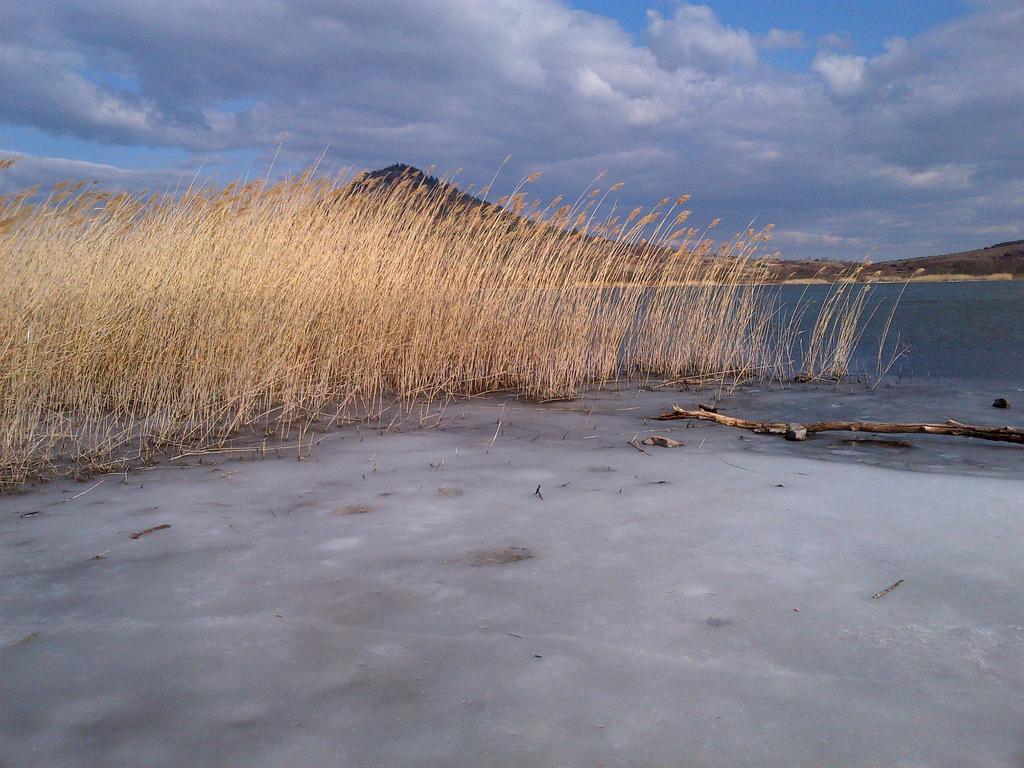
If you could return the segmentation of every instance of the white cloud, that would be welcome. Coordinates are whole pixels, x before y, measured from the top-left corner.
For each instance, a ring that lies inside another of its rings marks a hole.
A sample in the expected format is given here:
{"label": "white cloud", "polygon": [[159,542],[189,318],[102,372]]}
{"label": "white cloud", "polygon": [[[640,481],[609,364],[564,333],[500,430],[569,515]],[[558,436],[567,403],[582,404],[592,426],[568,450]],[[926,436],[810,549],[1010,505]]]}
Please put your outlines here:
{"label": "white cloud", "polygon": [[672,110],[656,98],[646,97],[633,97],[622,91],[615,88],[600,75],[590,68],[584,68],[577,73],[576,83],[577,91],[588,101],[601,103],[608,111],[608,116],[617,116],[630,125],[639,126],[651,126],[672,115]]}
{"label": "white cloud", "polygon": [[757,49],[753,38],[747,31],[722,25],[708,6],[682,3],[675,11],[672,17],[667,20],[654,10],[648,10],[648,31],[652,48],[662,66],[669,68],[688,66],[703,69],[737,66],[751,66],[757,62]]}
{"label": "white cloud", "polygon": [[838,95],[845,96],[854,94],[860,91],[864,85],[868,61],[867,57],[833,53],[821,51],[815,57],[812,63],[812,69],[822,76],[831,90]]}
{"label": "white cloud", "polygon": [[883,52],[871,58],[863,56],[839,53],[820,49],[812,62],[812,69],[822,76],[833,93],[839,96],[850,96],[860,93],[869,82],[873,80],[882,87],[885,81],[896,77],[911,64],[913,56],[909,43],[903,37],[893,37],[885,40]]}
{"label": "white cloud", "polygon": [[777,230],[773,233],[772,240],[779,245],[794,245],[819,249],[834,249],[838,248],[846,250],[859,248],[863,248],[865,244],[862,238],[850,237],[834,234],[809,232],[798,230]]}
{"label": "white cloud", "polygon": [[45,188],[58,182],[71,179],[97,183],[102,186],[138,189],[145,188],[156,192],[171,191],[183,183],[187,185],[190,177],[179,171],[141,171],[127,170],[112,165],[65,158],[43,157],[29,155],[8,149],[0,148],[0,157],[15,157],[17,162],[0,172],[0,195],[38,185]]}
{"label": "white cloud", "polygon": [[803,32],[799,30],[787,30],[776,28],[772,28],[764,35],[758,41],[760,47],[767,50],[798,49],[803,49],[806,45]]}
{"label": "white cloud", "polygon": [[871,59],[871,66],[884,70],[889,70],[897,68],[905,64],[911,55],[910,47],[907,41],[903,38],[898,36],[887,39],[884,44],[885,48],[884,52]]}
{"label": "white cloud", "polygon": [[905,188],[935,191],[965,192],[970,188],[973,172],[972,168],[961,165],[948,165],[917,170],[896,165],[885,164],[875,169],[873,173],[876,177]]}
{"label": "white cloud", "polygon": [[77,72],[76,68],[85,64],[83,57],[59,52],[45,52],[36,49],[0,43],[0,68],[5,74],[0,80],[0,98],[6,118],[19,117],[29,121],[44,118],[49,112],[84,126],[106,127],[119,133],[145,135],[151,127],[148,105],[137,101],[133,103],[87,80]]}
{"label": "white cloud", "polygon": [[[374,3],[285,4],[274,0],[223,0],[215,4],[189,0],[164,5],[160,15],[131,0],[41,0],[11,4],[0,38],[0,122],[114,147],[170,147],[184,150],[195,169],[208,154],[274,152],[282,133],[288,135],[277,168],[295,168],[330,146],[329,163],[367,167],[399,161],[463,168],[466,182],[486,183],[505,154],[514,155],[505,177],[545,170],[535,189],[546,195],[582,188],[601,169],[625,183],[623,206],[693,191],[696,219],[725,215],[727,225],[742,228],[752,219],[839,240],[779,238],[788,255],[859,255],[875,244],[879,255],[905,255],[986,242],[990,230],[1018,221],[1024,204],[1024,146],[1017,137],[1024,120],[1024,78],[1009,76],[1024,69],[1024,6],[1011,0],[988,0],[964,17],[908,39],[894,38],[873,58],[837,48],[850,40],[826,40],[808,71],[779,70],[758,59],[758,49],[799,43],[798,32],[776,29],[760,37],[723,24],[707,6],[681,4],[669,15],[649,14],[647,44],[638,44],[617,22],[549,0],[380,0]],[[6,185],[75,174],[104,176],[114,183],[156,186],[147,175],[31,157],[0,179]]]}
{"label": "white cloud", "polygon": [[850,51],[855,47],[855,43],[852,37],[849,33],[841,32],[831,32],[821,36],[818,40],[818,47],[822,49],[841,51]]}

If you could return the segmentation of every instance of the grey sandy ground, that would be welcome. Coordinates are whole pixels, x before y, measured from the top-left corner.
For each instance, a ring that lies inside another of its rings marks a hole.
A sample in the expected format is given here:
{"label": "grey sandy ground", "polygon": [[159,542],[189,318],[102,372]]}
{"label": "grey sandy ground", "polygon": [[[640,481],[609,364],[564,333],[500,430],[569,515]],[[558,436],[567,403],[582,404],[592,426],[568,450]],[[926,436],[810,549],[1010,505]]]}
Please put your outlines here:
{"label": "grey sandy ground", "polygon": [[[1003,766],[1019,764],[1024,747],[1024,450],[921,438],[924,470],[949,462],[991,471],[965,473],[889,469],[899,450],[821,442],[795,446],[710,425],[660,432],[686,440],[685,447],[638,452],[624,443],[644,426],[641,416],[693,396],[619,393],[576,403],[539,407],[487,401],[449,407],[443,428],[380,436],[338,431],[304,463],[273,459],[150,471],[101,484],[55,484],[0,501],[0,766]],[[808,393],[806,402],[828,409],[833,393]],[[870,596],[902,577],[903,584],[879,601]],[[736,406],[773,402],[745,394]],[[158,525],[171,525],[133,540],[129,535]],[[504,425],[488,453],[499,413]]]}

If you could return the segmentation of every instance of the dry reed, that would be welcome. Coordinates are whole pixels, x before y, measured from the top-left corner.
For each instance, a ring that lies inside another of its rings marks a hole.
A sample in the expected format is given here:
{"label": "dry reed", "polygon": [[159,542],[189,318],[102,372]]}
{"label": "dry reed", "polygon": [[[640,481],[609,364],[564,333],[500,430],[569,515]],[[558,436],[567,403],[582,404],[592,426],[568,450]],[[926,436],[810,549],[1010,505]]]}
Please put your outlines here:
{"label": "dry reed", "polygon": [[[507,389],[535,398],[565,397],[603,381],[624,377],[779,378],[791,376],[796,334],[754,257],[771,230],[750,231],[714,248],[704,232],[686,225],[685,198],[621,218],[600,213],[608,193],[587,192],[573,204],[530,201],[522,185],[497,205],[484,205],[416,178],[375,186],[375,181],[316,180],[308,173],[273,184],[254,183],[161,196],[117,194],[73,184],[59,185],[43,200],[35,189],[0,200],[0,474],[1,485],[57,471],[95,471],[221,445],[233,436],[298,442],[313,422],[373,418],[392,405]],[[850,302],[831,301],[802,373],[812,377],[841,373],[859,333]]]}

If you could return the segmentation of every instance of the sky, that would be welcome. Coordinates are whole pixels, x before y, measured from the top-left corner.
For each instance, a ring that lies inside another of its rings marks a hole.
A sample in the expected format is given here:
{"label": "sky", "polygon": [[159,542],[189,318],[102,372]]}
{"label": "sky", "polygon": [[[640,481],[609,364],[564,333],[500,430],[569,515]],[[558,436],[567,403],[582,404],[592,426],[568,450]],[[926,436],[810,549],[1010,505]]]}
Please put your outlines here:
{"label": "sky", "polygon": [[935,254],[1024,238],[1024,2],[1020,0],[761,0],[715,0],[704,5],[672,0],[201,0],[37,0],[31,3],[0,3],[0,153],[22,156],[0,179],[0,192],[72,177],[124,188],[173,189],[199,176],[225,181],[301,170],[326,152],[321,169],[372,169],[400,161],[453,174],[460,184],[487,184],[502,164],[497,191],[538,170],[542,175],[531,191],[543,198],[576,194],[603,172],[601,184],[624,183],[616,203],[624,208],[690,192],[694,224],[721,216],[725,232],[771,223],[777,227],[773,244],[785,257],[883,259]]}

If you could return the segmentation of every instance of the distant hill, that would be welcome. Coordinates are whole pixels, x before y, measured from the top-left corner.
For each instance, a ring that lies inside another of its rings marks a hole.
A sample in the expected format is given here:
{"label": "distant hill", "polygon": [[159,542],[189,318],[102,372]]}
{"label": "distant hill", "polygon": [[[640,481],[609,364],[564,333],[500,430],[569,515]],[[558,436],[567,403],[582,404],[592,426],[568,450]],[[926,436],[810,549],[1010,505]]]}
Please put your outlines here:
{"label": "distant hill", "polygon": [[432,191],[444,186],[450,186],[437,178],[429,175],[414,166],[402,163],[397,163],[378,170],[364,172],[355,177],[352,183],[352,188],[359,191],[376,188],[389,188],[401,182],[406,182],[413,186],[422,186]]}
{"label": "distant hill", "polygon": [[[1024,279],[1024,240],[1017,240],[970,251],[872,263],[865,266],[859,278],[866,281],[901,281],[905,280],[936,281],[966,279]],[[779,282],[790,281],[832,280],[857,268],[861,264],[850,261],[803,260],[799,261],[777,261],[772,263],[770,269],[773,279]]]}
{"label": "distant hill", "polygon": [[1024,240],[1002,243],[971,251],[884,262],[875,266],[897,274],[908,275],[917,273],[923,269],[928,274],[952,274],[977,275],[1010,274],[1024,279]]}
{"label": "distant hill", "polygon": [[[768,263],[770,280],[774,282],[831,282],[860,268],[859,279],[863,281],[934,281],[976,279],[1024,279],[1024,240],[1015,240],[970,251],[872,263],[865,266],[855,261],[821,260],[774,260]],[[358,193],[378,191],[384,193],[403,183],[428,190],[434,198],[440,197],[442,207],[465,207],[491,209],[499,207],[460,190],[449,182],[430,175],[412,165],[397,163],[385,168],[360,174],[351,182],[350,189]],[[499,214],[510,218],[509,225],[513,228],[524,221],[506,210]]]}
{"label": "distant hill", "polygon": [[431,175],[413,166],[402,163],[397,163],[385,168],[360,174],[350,183],[350,189],[354,192],[376,192],[386,193],[401,184],[405,184],[412,188],[422,188],[430,193],[432,197],[440,198],[443,206],[464,206],[474,208],[491,208],[495,206],[470,194],[460,191],[454,184]]}

